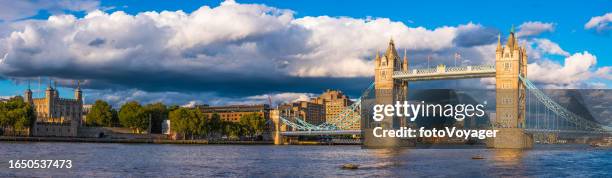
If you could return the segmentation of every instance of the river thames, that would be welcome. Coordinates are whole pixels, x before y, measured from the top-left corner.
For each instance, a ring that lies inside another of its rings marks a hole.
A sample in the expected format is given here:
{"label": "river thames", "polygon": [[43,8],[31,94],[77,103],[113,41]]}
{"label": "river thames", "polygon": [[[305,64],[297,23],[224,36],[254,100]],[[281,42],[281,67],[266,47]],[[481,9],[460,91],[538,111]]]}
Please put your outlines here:
{"label": "river thames", "polygon": [[[0,177],[26,176],[31,177],[95,176],[106,177],[297,177],[365,177],[378,176],[401,177],[427,176],[436,177],[497,177],[501,176],[542,177],[612,177],[612,148],[592,148],[586,145],[538,145],[535,149],[524,151],[477,149],[422,149],[396,150],[370,150],[362,149],[358,146],[302,146],[294,145],[284,146],[262,145],[175,145],[84,143],[52,143],[0,142]],[[71,169],[9,169],[9,161],[18,159],[70,159],[73,165]],[[347,163],[359,164],[361,168],[354,170],[341,169],[342,165]],[[476,155],[481,155],[486,159],[476,160],[471,158]]]}

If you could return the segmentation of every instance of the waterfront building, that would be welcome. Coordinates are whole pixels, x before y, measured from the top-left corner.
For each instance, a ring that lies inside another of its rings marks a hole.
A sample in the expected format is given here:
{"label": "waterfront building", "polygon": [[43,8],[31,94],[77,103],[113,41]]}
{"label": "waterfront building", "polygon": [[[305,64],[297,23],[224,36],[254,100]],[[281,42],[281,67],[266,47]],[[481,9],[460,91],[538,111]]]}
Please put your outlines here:
{"label": "waterfront building", "polygon": [[[322,94],[318,97],[312,99],[312,102],[323,105],[325,109],[325,121],[338,126],[342,129],[349,130],[356,130],[360,129],[360,121],[358,112],[349,112],[346,110],[348,106],[352,105],[353,101],[350,100],[348,96],[344,95],[341,91],[328,89]],[[347,124],[346,120],[347,121],[356,121],[351,123]]]}
{"label": "waterfront building", "polygon": [[33,125],[32,135],[37,136],[77,136],[77,129],[82,121],[82,114],[83,108],[81,87],[77,87],[74,92],[74,99],[65,98],[61,98],[58,90],[49,85],[45,91],[45,96],[42,98],[33,98],[32,91],[28,88],[24,94],[24,102],[30,103],[34,109],[36,120]]}
{"label": "waterfront building", "polygon": [[285,117],[289,119],[292,119],[296,117],[301,119],[311,124],[317,125],[325,122],[325,109],[324,105],[312,102],[306,101],[299,101],[291,103],[279,105],[278,109],[281,117]]}
{"label": "waterfront building", "polygon": [[210,119],[214,113],[218,114],[223,121],[238,122],[243,115],[252,114],[254,113],[259,115],[267,121],[270,119],[270,109],[269,105],[265,104],[259,104],[257,105],[239,105],[219,106],[199,105],[195,107],[201,111],[201,112],[207,115]]}

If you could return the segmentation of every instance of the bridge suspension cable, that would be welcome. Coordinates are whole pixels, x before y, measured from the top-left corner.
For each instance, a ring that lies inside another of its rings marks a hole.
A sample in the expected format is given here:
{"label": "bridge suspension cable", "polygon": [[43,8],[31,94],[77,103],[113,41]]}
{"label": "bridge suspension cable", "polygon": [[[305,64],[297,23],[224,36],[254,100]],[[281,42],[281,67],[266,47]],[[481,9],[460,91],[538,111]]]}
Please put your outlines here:
{"label": "bridge suspension cable", "polygon": [[[546,110],[545,115],[548,115],[549,110],[557,116],[564,119],[569,122],[574,124],[578,127],[581,127],[586,129],[590,129],[594,131],[605,131],[601,126],[601,125],[596,122],[585,119],[577,115],[563,107],[554,101],[540,90],[529,80],[523,76],[519,75],[520,80],[524,83],[528,90],[545,106],[548,110]],[[545,123],[548,124],[548,117],[546,117]]]}
{"label": "bridge suspension cable", "polygon": [[282,122],[298,130],[310,130],[314,131],[329,130],[339,130],[348,129],[352,125],[353,125],[360,120],[360,116],[355,118],[355,113],[360,114],[360,111],[355,111],[361,108],[361,99],[367,97],[370,92],[374,89],[374,83],[371,83],[369,87],[364,91],[360,97],[356,99],[353,103],[345,108],[341,113],[337,115],[332,119],[333,123],[326,122],[318,125],[311,124],[298,117],[293,117],[290,119],[282,116],[280,117]]}

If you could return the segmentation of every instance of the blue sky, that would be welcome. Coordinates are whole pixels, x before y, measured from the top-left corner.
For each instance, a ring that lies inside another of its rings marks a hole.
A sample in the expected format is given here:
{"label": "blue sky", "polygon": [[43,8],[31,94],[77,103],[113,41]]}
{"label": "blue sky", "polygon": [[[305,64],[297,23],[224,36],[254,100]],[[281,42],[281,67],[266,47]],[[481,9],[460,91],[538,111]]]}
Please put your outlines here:
{"label": "blue sky", "polygon": [[[596,57],[596,64],[589,67],[589,77],[583,77],[578,80],[585,83],[578,88],[596,83],[610,89],[612,83],[605,75],[610,75],[609,70],[603,70],[612,64],[611,38],[609,20],[602,22],[604,26],[603,30],[585,29],[585,25],[591,18],[604,15],[612,12],[612,1],[597,0],[586,3],[582,1],[422,1],[352,1],[344,0],[334,1],[313,0],[309,1],[237,1],[241,4],[259,4],[270,8],[293,11],[293,21],[289,24],[306,24],[304,17],[315,17],[328,16],[339,22],[344,17],[355,20],[387,18],[392,22],[402,23],[407,29],[421,27],[431,31],[447,26],[458,29],[467,24],[475,24],[485,31],[501,32],[504,38],[512,25],[516,25],[518,31],[521,24],[528,22],[540,22],[544,24],[552,24],[553,28],[530,37],[524,37],[525,41],[534,43],[534,51],[538,46],[537,41],[544,39],[557,44],[568,55],[561,55],[545,51],[541,53],[541,59],[533,59],[544,66],[546,60],[561,65],[558,72],[562,72],[564,61],[570,56],[583,57],[584,52]],[[257,92],[245,92],[239,95],[223,94],[224,87],[205,91],[201,88],[185,89],[178,89],[167,86],[163,83],[154,85],[145,83],[131,86],[129,81],[121,81],[122,77],[108,77],[96,75],[81,75],[77,72],[66,74],[42,67],[14,72],[0,72],[0,89],[0,96],[8,96],[20,93],[26,86],[23,80],[35,76],[33,73],[67,80],[74,79],[98,81],[84,87],[97,94],[91,97],[113,98],[109,96],[119,96],[116,91],[127,90],[145,91],[151,93],[185,93],[189,96],[219,98],[211,100],[239,100],[243,98],[256,98],[262,95],[289,93],[310,94],[316,93],[329,86],[318,86],[303,90],[297,83],[294,87],[277,88],[268,88],[255,84],[247,86],[257,88]],[[0,25],[4,26],[1,38],[6,38],[11,31],[24,31],[18,24],[31,21],[45,21],[52,15],[71,14],[80,19],[96,8],[110,14],[121,10],[132,16],[147,11],[174,11],[181,10],[189,14],[203,6],[218,7],[222,1],[147,1],[147,2],[131,0],[125,1],[114,0],[112,1],[88,1],[87,6],[69,7],[45,4],[33,1],[32,6],[37,6],[34,15],[23,17],[16,15],[4,15]],[[369,75],[357,72],[353,75],[346,76],[336,75],[332,72],[316,73],[301,73],[292,71],[291,64],[288,70],[279,72],[288,76],[281,79],[271,78],[266,76],[249,80],[276,80],[280,83],[286,82],[288,86],[294,86],[293,80],[303,81],[303,77],[337,78],[351,78],[361,81],[366,81]],[[421,52],[428,50],[441,56],[447,55],[451,49],[470,50],[477,51],[476,47],[442,47],[445,49],[421,47],[410,49],[417,59]],[[552,82],[550,78],[541,78],[535,82],[541,82],[542,86],[559,86],[568,87],[567,83],[559,84]],[[224,53],[215,50],[222,49],[204,45],[198,52],[204,51],[208,54]],[[202,79],[201,85],[227,85],[232,88],[234,85]],[[360,53],[354,55],[360,58],[360,62],[367,63],[368,57]],[[356,87],[346,87],[349,94],[357,94],[355,88],[364,87],[360,85]],[[250,37],[246,36],[245,41],[260,38],[256,35]],[[154,82],[173,80],[169,77],[163,80],[150,80]],[[102,43],[112,40],[100,37]],[[62,89],[62,93],[69,93],[71,89]],[[269,44],[266,42],[254,41],[255,44]],[[382,42],[377,49],[387,47]],[[233,45],[237,40],[233,38],[229,40]],[[557,69],[552,65],[543,69]],[[376,49],[363,47],[370,52]],[[401,38],[396,40],[403,46]],[[334,60],[333,56],[325,60]],[[150,74],[141,74],[144,78]],[[22,81],[18,85],[14,80]],[[22,71],[35,69],[39,71]],[[109,88],[99,87],[103,84]],[[47,38],[44,34],[41,38]],[[242,56],[237,54],[231,56]]]}

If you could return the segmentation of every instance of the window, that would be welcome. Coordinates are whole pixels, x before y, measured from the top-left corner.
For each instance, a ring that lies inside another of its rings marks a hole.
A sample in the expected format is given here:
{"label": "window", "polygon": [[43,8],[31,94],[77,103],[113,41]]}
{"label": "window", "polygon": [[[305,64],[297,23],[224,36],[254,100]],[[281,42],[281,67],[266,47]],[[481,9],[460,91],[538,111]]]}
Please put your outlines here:
{"label": "window", "polygon": [[512,70],[511,69],[512,67],[510,62],[506,62],[505,64],[504,62],[504,71],[508,72]]}
{"label": "window", "polygon": [[507,112],[504,114],[504,117],[507,119],[511,119],[512,115],[511,113]]}
{"label": "window", "polygon": [[504,97],[502,100],[502,104],[511,104],[512,103],[512,99],[509,97]]}
{"label": "window", "polygon": [[511,88],[510,83],[507,81],[502,84],[502,89],[507,89]]}

